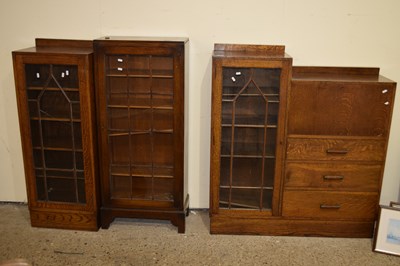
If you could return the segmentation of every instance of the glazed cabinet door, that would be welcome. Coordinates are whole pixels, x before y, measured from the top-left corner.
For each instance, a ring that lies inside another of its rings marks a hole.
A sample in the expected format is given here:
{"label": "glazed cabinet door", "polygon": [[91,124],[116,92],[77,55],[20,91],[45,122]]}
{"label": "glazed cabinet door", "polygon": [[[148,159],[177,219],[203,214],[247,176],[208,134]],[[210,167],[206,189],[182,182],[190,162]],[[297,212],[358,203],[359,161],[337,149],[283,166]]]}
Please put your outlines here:
{"label": "glazed cabinet door", "polygon": [[107,134],[109,161],[110,198],[114,200],[151,201],[158,201],[168,205],[172,204],[174,199],[174,120],[173,97],[174,80],[173,72],[174,58],[170,55],[161,55],[131,54],[129,55],[106,55],[106,78]]}
{"label": "glazed cabinet door", "polygon": [[214,59],[213,66],[213,91],[211,175],[212,213],[237,212],[246,211],[264,215],[279,214],[279,204],[284,133],[286,98],[287,73],[288,69],[282,61],[270,61],[242,62],[218,59]]}
{"label": "glazed cabinet door", "polygon": [[23,151],[28,194],[32,225],[37,226],[97,230],[96,182],[95,178],[96,170],[94,155],[95,150],[93,129],[94,117],[93,92],[91,74],[91,57],[79,55],[60,56],[28,55],[14,53],[14,63]]}
{"label": "glazed cabinet door", "polygon": [[[100,41],[96,47],[97,56],[98,106],[100,133],[102,172],[102,192],[104,216],[103,227],[107,227],[114,217],[143,217],[147,215],[140,211],[150,210],[153,218],[165,218],[163,211],[183,211],[184,199],[183,183],[184,111],[183,77],[184,55],[184,45],[168,45],[152,43],[133,42],[119,43]],[[120,209],[120,213],[109,211],[112,209]]]}

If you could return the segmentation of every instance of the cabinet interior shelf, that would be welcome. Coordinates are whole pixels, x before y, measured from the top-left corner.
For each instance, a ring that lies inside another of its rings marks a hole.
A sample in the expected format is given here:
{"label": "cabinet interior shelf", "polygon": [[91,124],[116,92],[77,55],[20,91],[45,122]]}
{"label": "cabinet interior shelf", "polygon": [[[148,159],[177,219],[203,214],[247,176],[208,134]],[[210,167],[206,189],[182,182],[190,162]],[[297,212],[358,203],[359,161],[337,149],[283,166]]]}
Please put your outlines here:
{"label": "cabinet interior shelf", "polygon": [[111,172],[111,175],[115,176],[128,177],[132,177],[149,178],[158,178],[169,179],[173,179],[173,176],[171,175],[161,175],[153,174],[155,175],[149,174],[131,174],[123,173]]}
{"label": "cabinet interior shelf", "polygon": [[221,185],[220,188],[227,189],[253,189],[257,190],[261,189],[266,190],[273,190],[273,187],[264,187],[258,186],[260,187],[248,186],[229,186]]}
{"label": "cabinet interior shelf", "polygon": [[260,207],[256,205],[251,205],[238,203],[225,201],[219,201],[220,204],[222,204],[233,207],[241,208],[256,209],[260,209]]}
{"label": "cabinet interior shelf", "polygon": [[173,110],[173,107],[171,106],[146,106],[128,105],[108,105],[108,108],[125,109],[129,108],[130,109],[148,109],[165,110]]}
{"label": "cabinet interior shelf", "polygon": [[[127,177],[149,178],[172,179],[175,177],[167,172],[174,170],[173,169],[173,166],[148,164],[147,165],[131,164],[112,164],[111,167],[110,175],[114,176]],[[136,172],[141,170],[141,173]]]}
{"label": "cabinet interior shelf", "polygon": [[28,89],[26,90],[39,91],[59,91],[61,90],[71,92],[79,92],[79,89],[77,88],[68,88],[62,87],[64,88],[54,87],[42,87],[30,86],[26,88]]}
{"label": "cabinet interior shelf", "polygon": [[81,149],[77,149],[61,147],[44,147],[36,146],[32,148],[36,150],[40,150],[44,149],[42,150],[57,151],[68,151],[83,152],[83,150]]}
{"label": "cabinet interior shelf", "polygon": [[230,157],[235,158],[259,158],[263,159],[261,158],[268,159],[275,159],[275,156],[271,156],[265,155],[267,156],[257,155],[225,155],[221,154],[220,158],[232,158]]}
{"label": "cabinet interior shelf", "polygon": [[70,173],[75,171],[78,172],[84,173],[84,170],[79,169],[67,168],[69,169],[65,168],[50,168],[36,167],[33,169],[43,171],[43,170],[48,171],[55,171],[64,172],[68,172]]}
{"label": "cabinet interior shelf", "polygon": [[154,75],[146,74],[108,74],[105,76],[110,77],[127,78],[153,78],[168,79],[172,79],[173,77],[173,75],[168,75],[152,74]]}
{"label": "cabinet interior shelf", "polygon": [[[242,93],[244,94],[240,94],[240,96],[253,97],[258,97],[262,95],[260,94],[254,93]],[[230,97],[239,95],[236,93],[223,93],[222,96],[228,96]],[[279,97],[279,94],[262,94],[264,96],[268,98],[269,97]]]}
{"label": "cabinet interior shelf", "polygon": [[65,122],[71,122],[80,123],[81,121],[81,119],[68,118],[50,117],[39,117],[33,116],[29,118],[32,120],[37,121],[41,120],[42,121],[48,121]]}
{"label": "cabinet interior shelf", "polygon": [[[222,99],[222,102],[227,102],[232,103],[236,101],[235,99]],[[281,101],[277,100],[268,100],[268,103],[278,103]],[[241,94],[240,96],[242,96]],[[260,96],[259,94],[258,96]]]}
{"label": "cabinet interior shelf", "polygon": [[[111,137],[125,136],[134,135],[138,135],[154,133],[171,134],[173,133],[173,129],[161,130],[157,130],[151,129],[153,130],[137,131],[121,132],[109,133],[108,136]],[[111,130],[109,131],[113,131],[115,130]]]}
{"label": "cabinet interior shelf", "polygon": [[247,124],[234,124],[236,125],[228,124],[222,124],[222,127],[233,127],[231,126],[238,128],[277,128],[277,125],[263,125]]}

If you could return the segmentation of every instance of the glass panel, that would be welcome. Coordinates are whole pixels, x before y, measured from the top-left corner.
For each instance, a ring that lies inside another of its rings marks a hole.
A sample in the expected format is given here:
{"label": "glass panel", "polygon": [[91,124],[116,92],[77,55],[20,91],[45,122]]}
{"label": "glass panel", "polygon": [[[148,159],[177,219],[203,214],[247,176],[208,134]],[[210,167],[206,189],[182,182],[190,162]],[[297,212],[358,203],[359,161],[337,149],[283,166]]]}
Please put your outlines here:
{"label": "glass panel", "polygon": [[78,70],[77,66],[75,66],[53,65],[52,71],[52,75],[53,79],[52,78],[51,83],[57,84],[53,87],[59,87],[63,88],[67,90],[71,88],[75,88],[75,89],[79,88],[78,75]]}
{"label": "glass panel", "polygon": [[110,151],[112,194],[114,198],[121,198],[168,201],[172,199],[174,170],[173,165],[174,156],[173,141],[174,112],[173,107],[173,91],[174,87],[173,72],[173,57],[142,55],[132,55],[124,56],[108,56],[108,63],[109,73],[107,85],[108,104],[109,147]]}
{"label": "glass panel", "polygon": [[50,65],[26,65],[25,67],[26,79],[26,84],[28,88],[37,87],[41,90],[46,86],[50,77]]}
{"label": "glass panel", "polygon": [[230,189],[220,188],[220,208],[241,209],[260,209],[260,205],[261,189],[233,188],[230,194]]}
{"label": "glass panel", "polygon": [[113,55],[107,57],[107,62],[106,64],[107,68],[106,70],[108,74],[113,75],[125,75],[128,73],[127,68],[127,57],[124,55]]}
{"label": "glass panel", "polygon": [[273,187],[274,166],[275,162],[274,159],[265,159],[264,177],[262,179],[263,173],[262,174],[263,169],[262,166],[263,158],[234,158],[232,167],[232,182],[230,182],[230,158],[221,158],[221,175],[220,186],[226,187],[231,185],[237,187]]}
{"label": "glass panel", "polygon": [[154,138],[154,146],[153,161],[155,165],[173,165],[174,159],[173,135],[171,134],[159,134],[155,133],[153,134]]}
{"label": "glass panel", "polygon": [[25,68],[30,124],[36,179],[36,189],[38,200],[59,202],[82,203],[86,202],[82,149],[82,137],[80,121],[80,102],[78,74],[78,66],[70,65],[39,65],[27,64]]}
{"label": "glass panel", "polygon": [[150,74],[150,56],[129,56],[128,63],[128,70],[130,75],[141,76],[149,76]]}
{"label": "glass panel", "polygon": [[136,131],[148,131],[151,129],[152,125],[151,126],[152,120],[152,112],[151,114],[152,109],[148,108],[150,109],[131,109],[130,112],[130,122],[131,130]]}
{"label": "glass panel", "polygon": [[130,150],[131,162],[132,164],[139,165],[151,165],[152,163],[153,157],[156,156],[152,154],[152,144],[151,135],[149,134],[136,134],[131,136]]}
{"label": "glass panel", "polygon": [[45,184],[44,177],[43,175],[39,176],[40,175],[36,175],[36,187],[37,199],[40,201],[45,201],[47,198],[46,188]]}
{"label": "glass panel", "polygon": [[129,130],[129,123],[127,123],[127,121],[129,117],[129,110],[128,106],[123,108],[109,108],[109,113],[108,111],[109,119],[109,129],[112,130],[121,130],[125,131]]}
{"label": "glass panel", "polygon": [[280,69],[223,68],[222,108],[221,117],[222,121],[221,136],[220,193],[220,208],[232,208],[269,210],[272,205],[272,195],[275,171],[275,153],[279,103]]}
{"label": "glass panel", "polygon": [[153,78],[152,81],[152,92],[155,94],[160,94],[171,95],[172,97],[174,85],[174,80],[171,78]]}
{"label": "glass panel", "polygon": [[114,198],[131,198],[131,185],[132,187],[131,177],[127,176],[123,176],[111,175],[111,186],[112,184],[111,193],[111,197]]}
{"label": "glass panel", "polygon": [[129,135],[125,133],[121,133],[121,135],[120,136],[117,132],[109,137],[109,152],[110,160],[112,164],[129,164],[130,160],[129,149]]}
{"label": "glass panel", "polygon": [[[55,121],[47,121],[31,120],[31,128],[32,144],[34,148],[41,148],[43,142],[43,148],[56,148],[73,149],[75,144],[75,150],[81,150],[82,148],[81,127],[80,123],[74,123]],[[73,129],[70,127],[73,126]]]}
{"label": "glass panel", "polygon": [[77,185],[73,179],[48,178],[47,179],[47,187],[48,197],[49,201],[70,202],[78,202],[77,195],[77,190],[76,192]]}
{"label": "glass panel", "polygon": [[153,115],[153,128],[154,130],[167,131],[172,132],[173,120],[174,118],[172,109],[168,110],[169,109],[164,110],[162,109],[160,110],[154,110]]}
{"label": "glass panel", "polygon": [[154,199],[157,200],[168,201],[172,201],[173,199],[173,184],[174,180],[172,179],[159,178],[155,178],[154,180],[153,191]]}
{"label": "glass panel", "polygon": [[152,89],[152,79],[147,78],[149,77],[144,78],[140,78],[134,77],[136,78],[130,78],[128,81],[128,90],[130,94],[146,93],[150,93],[151,87]]}
{"label": "glass panel", "polygon": [[264,141],[264,128],[235,128],[234,133],[235,134],[234,139],[234,155],[256,155],[261,156],[263,155]]}
{"label": "glass panel", "polygon": [[173,97],[169,95],[155,94],[152,95],[152,99],[153,107],[155,108],[159,108],[172,109],[173,103]]}
{"label": "glass panel", "polygon": [[152,69],[153,75],[168,77],[171,77],[173,72],[173,58],[171,57],[165,57],[153,56],[151,61],[152,63]]}
{"label": "glass panel", "polygon": [[267,210],[272,208],[272,204],[273,190],[271,189],[264,189],[263,192],[263,204],[262,208]]}
{"label": "glass panel", "polygon": [[132,198],[135,199],[143,199],[152,200],[153,191],[152,190],[153,179],[152,178],[142,177],[135,177],[133,178],[132,179]]}

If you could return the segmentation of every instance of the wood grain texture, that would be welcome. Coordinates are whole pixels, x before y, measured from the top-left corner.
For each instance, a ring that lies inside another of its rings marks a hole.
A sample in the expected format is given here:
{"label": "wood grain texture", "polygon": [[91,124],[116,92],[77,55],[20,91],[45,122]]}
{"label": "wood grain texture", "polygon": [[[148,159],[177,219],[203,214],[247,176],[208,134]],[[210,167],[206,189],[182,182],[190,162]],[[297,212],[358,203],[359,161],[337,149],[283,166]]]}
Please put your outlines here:
{"label": "wood grain texture", "polygon": [[340,138],[330,138],[326,137],[322,138],[302,137],[289,137],[287,141],[287,153],[286,151],[287,160],[302,160],[335,161],[343,160],[350,161],[384,161],[386,150],[386,141],[373,139],[364,139],[350,138],[346,139]]}
{"label": "wood grain texture", "polygon": [[283,198],[282,216],[286,217],[309,218],[324,219],[347,220],[358,220],[373,221],[376,216],[378,197],[378,193],[356,192],[311,191],[293,191],[285,190]]}
{"label": "wood grain texture", "polygon": [[292,85],[290,97],[290,110],[288,121],[288,134],[322,135],[359,136],[374,136],[386,138],[389,132],[391,118],[391,114],[394,102],[394,91],[393,84],[385,84],[371,83],[365,84],[353,82],[308,81],[292,81]]}
{"label": "wood grain texture", "polygon": [[249,54],[271,55],[277,55],[284,56],[285,50],[285,46],[281,45],[259,45],[237,44],[226,44],[216,43],[218,44],[214,44],[214,51],[237,52],[244,54],[248,53]]}
{"label": "wood grain texture", "polygon": [[341,162],[308,162],[303,161],[299,162],[287,162],[285,170],[285,189],[307,189],[324,190],[347,191],[365,191],[378,192],[380,189],[380,178],[384,167],[380,164],[361,163]]}
{"label": "wood grain texture", "polygon": [[228,216],[215,215],[210,218],[210,232],[213,234],[240,234],[263,235],[290,236],[313,236],[336,237],[346,237],[371,238],[373,233],[374,224],[373,222],[361,221],[357,222],[353,221],[341,221],[329,220],[307,219],[301,219],[285,218],[279,217],[274,219],[268,218],[248,218],[244,217],[233,219]]}
{"label": "wood grain texture", "polygon": [[97,231],[99,227],[97,213],[95,212],[72,211],[64,210],[38,209],[30,209],[30,213],[31,225],[34,227],[57,228],[62,229],[80,230]]}

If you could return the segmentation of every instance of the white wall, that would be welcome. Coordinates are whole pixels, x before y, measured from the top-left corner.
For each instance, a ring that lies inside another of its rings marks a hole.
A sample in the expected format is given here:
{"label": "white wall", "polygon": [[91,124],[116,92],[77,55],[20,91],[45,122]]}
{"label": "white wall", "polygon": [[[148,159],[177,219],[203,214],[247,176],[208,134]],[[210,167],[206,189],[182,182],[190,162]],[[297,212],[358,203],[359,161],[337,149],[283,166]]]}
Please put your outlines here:
{"label": "white wall", "polygon": [[[70,0],[66,1],[48,0],[0,0],[0,184],[0,201],[27,201],[25,186],[13,79],[11,51],[32,46],[36,37],[53,38],[71,38],[92,39],[107,35],[154,36],[186,36],[190,38],[190,62],[189,105],[189,191],[191,198],[191,208],[207,208],[209,197],[209,145],[211,81],[211,56],[213,44],[217,42],[255,44],[286,44],[286,51],[294,58],[294,65],[307,65],[380,67],[382,74],[400,83],[400,33],[398,27],[400,23],[400,1],[396,0],[301,0],[249,0],[245,1],[225,0],[204,0],[200,1],[178,0],[112,0]],[[381,203],[398,199],[400,186],[400,121],[400,100],[398,96],[392,123],[392,128],[385,173]]]}

